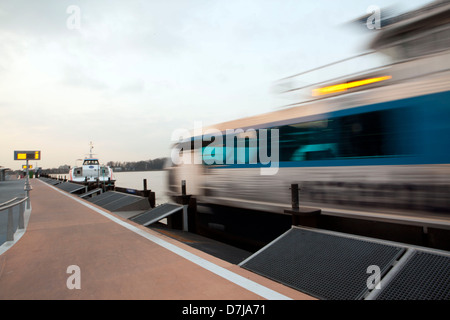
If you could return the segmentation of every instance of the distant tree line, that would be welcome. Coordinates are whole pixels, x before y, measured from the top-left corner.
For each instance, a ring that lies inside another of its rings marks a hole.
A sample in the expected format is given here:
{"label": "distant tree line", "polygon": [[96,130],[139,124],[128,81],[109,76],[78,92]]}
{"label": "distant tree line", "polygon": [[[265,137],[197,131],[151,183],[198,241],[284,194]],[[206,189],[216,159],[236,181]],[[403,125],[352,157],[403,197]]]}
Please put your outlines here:
{"label": "distant tree line", "polygon": [[151,171],[160,170],[164,169],[164,165],[168,158],[157,158],[157,159],[142,161],[133,162],[129,162],[111,161],[107,162],[107,166],[109,166],[115,171]]}
{"label": "distant tree line", "polygon": [[66,165],[62,165],[57,168],[54,168],[42,169],[42,173],[49,174],[68,174],[70,169],[70,165],[64,164]]}
{"label": "distant tree line", "polygon": [[[110,161],[105,164],[110,167],[115,171],[149,171],[163,170],[166,162],[167,158],[157,158],[157,159],[142,161],[132,162],[128,162]],[[43,171],[48,174],[66,174],[70,171],[70,166],[65,164],[58,167],[59,168],[44,169]]]}

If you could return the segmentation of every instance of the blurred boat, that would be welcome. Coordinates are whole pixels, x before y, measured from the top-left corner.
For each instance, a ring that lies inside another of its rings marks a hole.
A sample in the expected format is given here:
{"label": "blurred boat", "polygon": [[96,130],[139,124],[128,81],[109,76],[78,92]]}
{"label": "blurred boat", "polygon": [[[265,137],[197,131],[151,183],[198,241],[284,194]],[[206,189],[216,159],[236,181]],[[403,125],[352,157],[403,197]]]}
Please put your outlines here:
{"label": "blurred boat", "polygon": [[[297,182],[301,187],[300,201],[303,205],[371,210],[385,209],[423,214],[438,212],[450,213],[450,2],[437,1],[417,10],[392,18],[377,32],[366,53],[282,79],[276,83],[285,95],[291,95],[297,100],[278,111],[218,124],[204,129],[217,132],[213,143],[203,135],[190,137],[173,145],[172,154],[183,160],[169,166],[169,196],[181,194],[180,180],[186,180],[188,192],[196,197],[199,203],[281,213],[290,205],[290,185]],[[333,71],[342,65],[361,66],[367,57],[382,57],[387,63],[340,76]],[[317,80],[304,85],[319,72],[325,73],[329,78],[324,81]],[[273,168],[273,174],[262,174],[261,168]],[[246,140],[239,143],[243,132]],[[277,145],[271,142],[277,138]]]}

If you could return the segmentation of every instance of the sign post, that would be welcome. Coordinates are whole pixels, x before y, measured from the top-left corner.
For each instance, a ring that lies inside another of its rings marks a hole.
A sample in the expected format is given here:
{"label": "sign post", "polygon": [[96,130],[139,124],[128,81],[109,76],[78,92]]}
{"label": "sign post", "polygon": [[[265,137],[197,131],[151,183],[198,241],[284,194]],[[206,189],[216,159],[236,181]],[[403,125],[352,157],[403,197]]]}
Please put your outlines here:
{"label": "sign post", "polygon": [[26,191],[27,199],[27,209],[30,209],[30,192],[32,188],[29,181],[29,160],[40,160],[41,155],[41,151],[14,151],[14,160],[26,160],[26,178],[24,190]]}

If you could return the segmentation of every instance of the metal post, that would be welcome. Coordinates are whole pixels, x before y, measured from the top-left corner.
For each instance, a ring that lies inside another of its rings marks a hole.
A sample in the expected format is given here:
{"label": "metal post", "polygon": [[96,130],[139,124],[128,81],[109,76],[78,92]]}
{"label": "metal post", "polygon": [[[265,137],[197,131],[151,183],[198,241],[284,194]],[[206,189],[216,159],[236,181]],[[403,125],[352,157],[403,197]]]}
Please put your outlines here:
{"label": "metal post", "polygon": [[147,179],[143,179],[143,190],[146,191],[147,191]]}
{"label": "metal post", "polygon": [[310,227],[317,227],[319,222],[319,218],[321,213],[321,209],[317,208],[306,208],[304,207],[300,208],[299,203],[299,188],[298,184],[291,184],[291,202],[292,208],[283,211],[286,213],[292,215],[292,225],[296,226],[299,225]]}
{"label": "metal post", "polygon": [[182,180],[182,195],[185,196],[186,194],[186,180]]}
{"label": "metal post", "polygon": [[28,158],[26,161],[26,177],[25,188],[27,199],[27,209],[30,209],[30,192],[31,188],[29,180],[29,171],[28,166],[29,168],[28,162]]}
{"label": "metal post", "polygon": [[24,203],[22,203],[24,202],[20,203],[19,208],[19,229],[23,229],[25,228],[24,223]]}
{"label": "metal post", "polygon": [[188,204],[186,200],[187,196],[186,195],[186,181],[184,180],[182,180],[182,189],[183,207],[183,231],[188,231]]}
{"label": "metal post", "polygon": [[8,209],[8,213],[7,230],[7,237],[6,241],[14,241],[14,237],[13,222],[13,211],[12,207]]}
{"label": "metal post", "polygon": [[291,184],[291,193],[292,209],[299,209],[299,193],[298,184]]}

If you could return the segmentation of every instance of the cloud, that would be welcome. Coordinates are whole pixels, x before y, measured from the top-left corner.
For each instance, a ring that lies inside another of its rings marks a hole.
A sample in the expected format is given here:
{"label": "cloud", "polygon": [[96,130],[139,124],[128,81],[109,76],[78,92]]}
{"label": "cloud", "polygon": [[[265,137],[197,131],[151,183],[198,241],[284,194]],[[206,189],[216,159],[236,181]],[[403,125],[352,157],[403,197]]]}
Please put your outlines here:
{"label": "cloud", "polygon": [[[305,2],[294,0],[275,1],[269,0],[171,0],[167,1],[77,0],[1,1],[0,9],[0,150],[6,150],[4,154],[0,153],[0,165],[15,166],[10,153],[17,147],[41,148],[43,152],[42,166],[60,166],[87,153],[89,141],[93,141],[107,160],[137,160],[165,155],[168,147],[171,131],[181,127],[190,129],[195,121],[201,121],[206,125],[272,110],[285,102],[279,103],[280,97],[272,94],[272,85],[275,80],[346,56],[360,43],[337,27],[349,18],[355,18],[364,13],[371,1]],[[66,27],[69,14],[65,10],[71,5],[79,6],[81,15],[80,29],[72,30]],[[381,6],[394,0],[379,0]]]}
{"label": "cloud", "polygon": [[84,87],[89,88],[95,90],[104,90],[110,87],[104,82],[95,78],[96,77],[86,74],[82,68],[78,68],[73,66],[66,66],[64,69],[62,78],[60,84],[65,85],[79,87]]}

